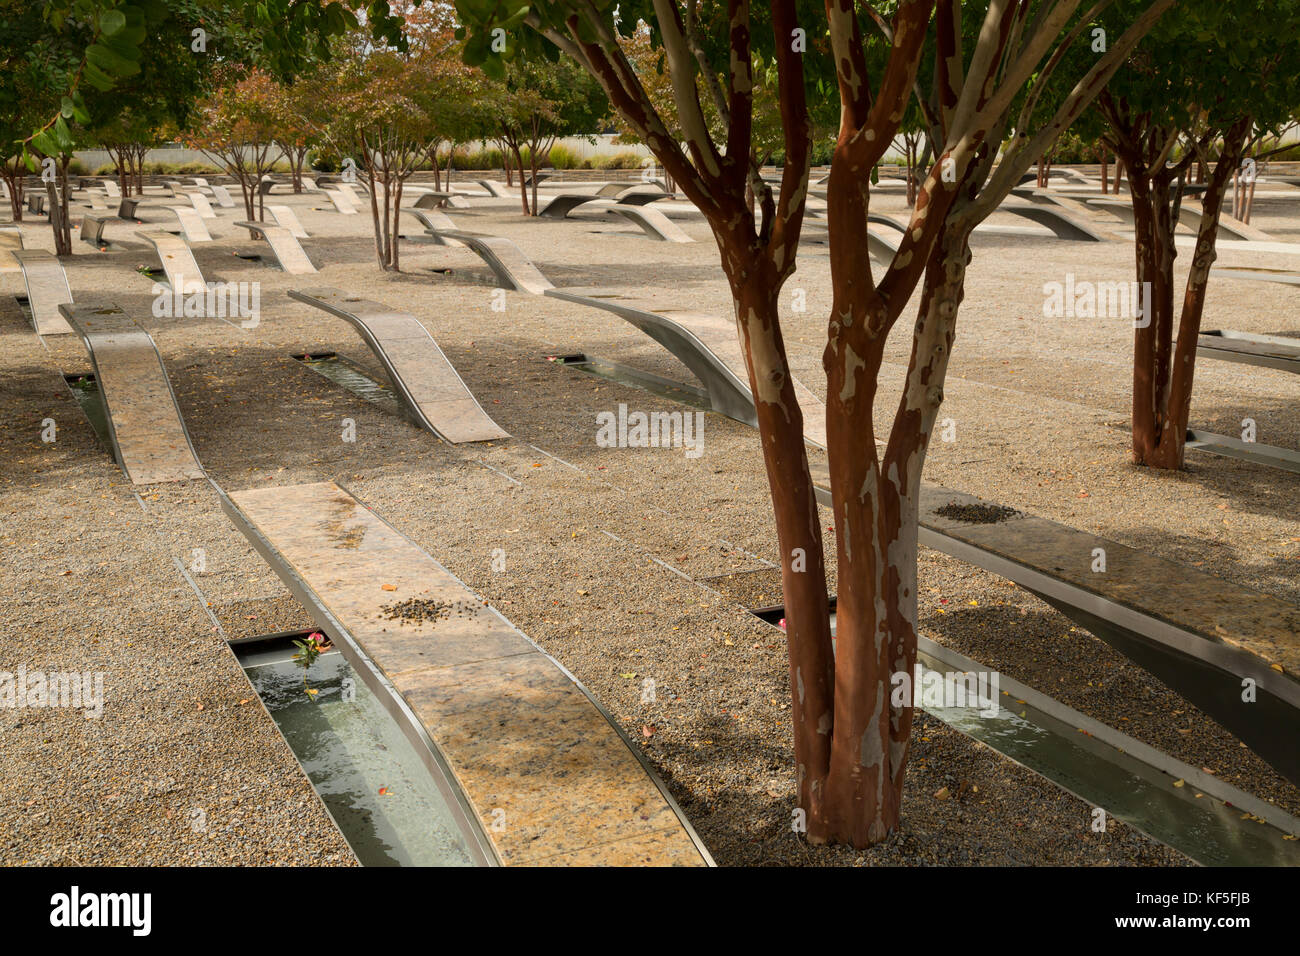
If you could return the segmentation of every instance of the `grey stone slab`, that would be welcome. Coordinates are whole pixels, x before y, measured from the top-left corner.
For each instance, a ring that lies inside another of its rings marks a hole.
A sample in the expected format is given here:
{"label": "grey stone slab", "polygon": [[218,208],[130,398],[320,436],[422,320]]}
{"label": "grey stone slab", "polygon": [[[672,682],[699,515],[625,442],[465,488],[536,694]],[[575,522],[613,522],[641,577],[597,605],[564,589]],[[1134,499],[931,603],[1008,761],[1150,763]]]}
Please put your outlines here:
{"label": "grey stone slab", "polygon": [[696,241],[658,210],[643,206],[617,204],[606,209],[606,214],[623,218],[635,223],[649,237],[658,241],[665,241],[677,243],[688,243]]}
{"label": "grey stone slab", "polygon": [[540,295],[554,286],[513,242],[504,238],[462,231],[450,231],[440,230],[435,233],[445,239],[452,239],[474,250],[493,271],[506,288]]}

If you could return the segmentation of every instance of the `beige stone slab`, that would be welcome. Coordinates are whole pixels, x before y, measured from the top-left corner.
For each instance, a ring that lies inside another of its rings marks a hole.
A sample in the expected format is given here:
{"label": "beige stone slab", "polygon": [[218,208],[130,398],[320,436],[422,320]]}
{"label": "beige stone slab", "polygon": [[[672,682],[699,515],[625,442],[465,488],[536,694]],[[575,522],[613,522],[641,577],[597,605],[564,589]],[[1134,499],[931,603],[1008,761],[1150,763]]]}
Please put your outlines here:
{"label": "beige stone slab", "polygon": [[73,331],[59,310],[59,306],[72,303],[72,296],[63,266],[53,254],[43,250],[13,250],[10,254],[16,259],[22,271],[28,300],[36,332],[41,335],[68,334]]}
{"label": "beige stone slab", "polygon": [[309,234],[303,226],[291,207],[284,205],[269,205],[265,208],[270,212],[277,225],[288,229],[295,238],[301,239],[310,238]]}
{"label": "beige stone slab", "polygon": [[172,233],[151,230],[138,232],[137,236],[153,245],[169,282],[173,290],[184,292],[202,291],[206,289],[205,280],[191,250],[184,240]]}
{"label": "beige stone slab", "polygon": [[[335,484],[326,482],[288,487],[259,488],[230,494],[231,500],[403,696],[439,748],[504,863],[702,865],[707,862],[675,812],[628,745],[575,683],[552,661],[427,554]],[[387,618],[382,608],[410,598],[435,598],[462,611],[440,620],[407,626]]]}
{"label": "beige stone slab", "polygon": [[187,242],[212,242],[212,237],[201,216],[192,208],[177,206],[167,206],[177,217],[182,234]]}
{"label": "beige stone slab", "polygon": [[91,355],[100,392],[107,409],[110,429],[119,463],[135,485],[195,479],[205,476],[191,446],[163,363],[151,336],[119,309],[64,305],[64,315],[81,336]]}
{"label": "beige stone slab", "polygon": [[234,224],[247,229],[255,237],[260,236],[268,243],[282,270],[290,274],[313,274],[318,271],[289,229],[271,224],[240,221]]}
{"label": "beige stone slab", "polygon": [[359,297],[349,296],[338,289],[292,290],[291,296],[344,319],[356,328],[388,369],[401,398],[409,404],[422,424],[435,434],[452,443],[501,440],[511,437],[491,419],[474,397],[429,332],[414,316]]}

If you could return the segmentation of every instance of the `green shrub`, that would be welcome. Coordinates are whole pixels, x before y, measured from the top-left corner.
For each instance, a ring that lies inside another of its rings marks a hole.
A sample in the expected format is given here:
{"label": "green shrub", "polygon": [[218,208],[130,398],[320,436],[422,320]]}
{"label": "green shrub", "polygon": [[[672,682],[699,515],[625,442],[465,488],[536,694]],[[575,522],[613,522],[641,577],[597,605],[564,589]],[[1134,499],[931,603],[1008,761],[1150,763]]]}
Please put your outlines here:
{"label": "green shrub", "polygon": [[547,161],[554,169],[561,170],[582,168],[583,160],[576,152],[561,144],[556,144],[550,150]]}
{"label": "green shrub", "polygon": [[[486,170],[501,169],[502,155],[499,149],[491,148],[483,150],[472,151],[458,148],[455,152],[452,165],[458,170]],[[445,156],[442,161],[445,168]]]}
{"label": "green shrub", "polygon": [[220,175],[224,171],[213,164],[193,161],[174,163],[156,161],[148,162],[143,163],[142,173],[146,175],[172,175],[195,174],[205,175],[212,174]]}
{"label": "green shrub", "polygon": [[96,168],[92,174],[95,176],[112,176],[116,175],[116,166],[112,163],[105,163]]}
{"label": "green shrub", "polygon": [[629,151],[623,151],[612,154],[599,154],[591,158],[591,168],[598,169],[641,169],[646,159],[638,153]]}

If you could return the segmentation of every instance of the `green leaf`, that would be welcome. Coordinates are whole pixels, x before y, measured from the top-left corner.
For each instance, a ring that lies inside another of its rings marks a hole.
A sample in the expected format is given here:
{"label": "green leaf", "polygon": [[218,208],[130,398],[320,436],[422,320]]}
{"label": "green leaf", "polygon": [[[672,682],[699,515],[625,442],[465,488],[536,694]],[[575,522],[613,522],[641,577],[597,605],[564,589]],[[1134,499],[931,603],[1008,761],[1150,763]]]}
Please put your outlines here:
{"label": "green leaf", "polygon": [[139,65],[104,45],[97,43],[87,48],[86,55],[88,62],[98,67],[110,76],[123,77],[139,71]]}
{"label": "green leaf", "polygon": [[122,12],[116,9],[111,9],[102,13],[100,19],[100,27],[103,33],[108,36],[112,36],[122,30],[126,25],[126,17]]}

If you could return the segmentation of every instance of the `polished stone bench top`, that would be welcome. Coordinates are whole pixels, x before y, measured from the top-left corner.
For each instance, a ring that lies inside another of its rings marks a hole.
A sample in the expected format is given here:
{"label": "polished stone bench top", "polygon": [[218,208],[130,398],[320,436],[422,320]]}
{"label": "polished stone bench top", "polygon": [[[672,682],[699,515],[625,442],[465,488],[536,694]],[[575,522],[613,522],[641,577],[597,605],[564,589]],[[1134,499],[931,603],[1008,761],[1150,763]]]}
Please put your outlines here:
{"label": "polished stone bench top", "polygon": [[[406,701],[442,754],[503,863],[510,865],[705,865],[711,863],[653,777],[586,693],[548,656],[419,547],[332,482],[237,491],[228,497],[299,583],[368,656]],[[450,615],[435,621],[401,622],[387,618],[383,609],[408,599],[432,599],[455,608]]]}
{"label": "polished stone bench top", "polygon": [[449,442],[455,443],[509,439],[510,435],[498,426],[485,412],[425,327],[411,314],[331,288],[290,290],[290,297],[342,318],[358,330],[388,370],[400,399],[406,403],[422,426]]}
{"label": "polished stone bench top", "polygon": [[296,238],[289,229],[272,223],[265,223],[240,221],[233,224],[246,229],[255,237],[259,235],[268,243],[282,270],[290,274],[310,274],[318,271]]}
{"label": "polished stone bench top", "polygon": [[73,301],[65,271],[59,259],[48,251],[13,249],[11,255],[16,259],[23,274],[29,305],[36,331],[39,335],[69,334],[72,330],[60,311],[60,306]]}
{"label": "polished stone bench top", "polygon": [[204,478],[203,471],[192,448],[164,366],[152,337],[120,309],[66,304],[60,310],[85,343],[92,360],[117,460],[134,485]]}
{"label": "polished stone bench top", "polygon": [[[1207,639],[1245,651],[1294,678],[1300,671],[1300,608],[1273,596],[1121,544],[1041,518],[1019,514],[993,524],[976,524],[939,516],[933,512],[951,502],[980,503],[978,498],[935,486],[923,487],[920,524],[1021,564]],[[1093,548],[1105,549],[1106,572],[1093,572]]]}

